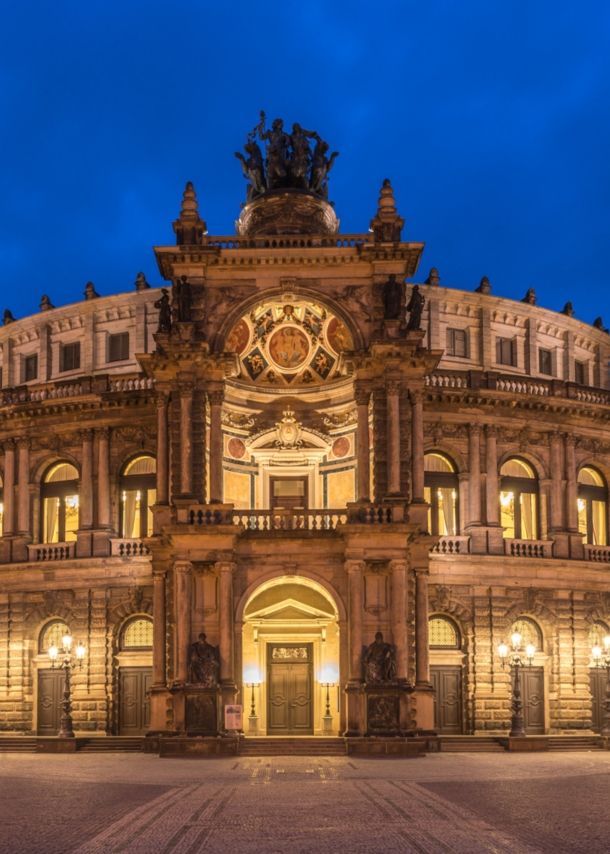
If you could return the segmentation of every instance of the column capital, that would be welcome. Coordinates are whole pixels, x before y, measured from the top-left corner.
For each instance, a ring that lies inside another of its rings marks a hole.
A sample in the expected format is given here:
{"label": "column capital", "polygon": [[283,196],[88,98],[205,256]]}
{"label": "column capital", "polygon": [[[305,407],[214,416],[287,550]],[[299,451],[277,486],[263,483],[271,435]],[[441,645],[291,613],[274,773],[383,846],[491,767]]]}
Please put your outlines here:
{"label": "column capital", "polygon": [[430,573],[429,572],[429,568],[423,567],[413,567],[413,571],[416,576],[417,577],[424,576],[428,577]]}
{"label": "column capital", "polygon": [[371,387],[368,385],[364,385],[356,381],[354,388],[354,398],[358,407],[362,405],[368,407],[372,391]]}
{"label": "column capital", "polygon": [[178,388],[181,399],[186,399],[193,398],[194,392],[193,382],[183,381],[178,381]]}
{"label": "column capital", "polygon": [[164,408],[168,406],[169,400],[169,393],[162,391],[157,391],[155,394],[155,404],[158,409]]}
{"label": "column capital", "polygon": [[110,440],[110,427],[99,427],[94,429],[95,436],[99,439],[105,439]]}
{"label": "column capital", "polygon": [[347,573],[359,571],[364,571],[366,567],[366,564],[364,560],[348,560],[344,562],[344,567]]}
{"label": "column capital", "polygon": [[396,395],[400,395],[402,388],[402,381],[395,379],[390,379],[385,381],[384,386],[385,386],[386,394],[389,396]]}
{"label": "column capital", "polygon": [[469,436],[479,436],[481,431],[481,425],[475,422],[468,424],[468,432]]}
{"label": "column capital", "polygon": [[92,442],[93,440],[94,430],[91,428],[86,428],[78,431],[78,435],[80,440],[84,443],[85,442]]}
{"label": "column capital", "polygon": [[499,433],[498,429],[496,425],[485,425],[485,433],[487,438],[498,438],[498,433]]}
{"label": "column capital", "polygon": [[8,439],[3,442],[3,449],[5,453],[7,452],[14,451],[15,449],[15,440],[11,438]]}
{"label": "column capital", "polygon": [[548,434],[549,440],[550,445],[558,446],[562,443],[563,439],[563,435],[558,432],[554,431]]}
{"label": "column capital", "polygon": [[25,449],[23,448],[29,449],[31,446],[31,441],[29,437],[21,436],[16,439],[16,443],[19,449]]}
{"label": "column capital", "polygon": [[412,405],[423,404],[423,399],[424,395],[422,390],[417,389],[415,390],[410,390],[409,393],[410,401]]}
{"label": "column capital", "polygon": [[207,393],[210,406],[221,406],[224,401],[224,395],[225,397],[224,389],[208,389]]}
{"label": "column capital", "polygon": [[166,577],[166,569],[155,569],[152,571],[153,581],[164,581]]}
{"label": "column capital", "polygon": [[391,572],[405,572],[407,569],[407,560],[396,559],[398,560],[391,560],[388,565]]}
{"label": "column capital", "polygon": [[574,448],[576,445],[576,437],[574,434],[564,433],[563,432],[562,436],[565,443],[566,447],[570,447]]}
{"label": "column capital", "polygon": [[184,560],[179,560],[174,562],[173,567],[174,571],[179,572],[187,573],[191,573],[193,569],[193,565],[190,561]]}
{"label": "column capital", "polygon": [[215,569],[220,573],[232,573],[236,570],[237,566],[236,562],[230,561],[217,561],[214,565]]}

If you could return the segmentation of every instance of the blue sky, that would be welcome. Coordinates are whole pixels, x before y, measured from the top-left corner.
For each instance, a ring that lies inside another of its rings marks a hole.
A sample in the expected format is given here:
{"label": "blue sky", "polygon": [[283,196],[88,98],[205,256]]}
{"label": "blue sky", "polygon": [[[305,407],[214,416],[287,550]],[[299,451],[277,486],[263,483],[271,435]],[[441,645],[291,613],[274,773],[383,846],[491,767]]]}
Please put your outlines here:
{"label": "blue sky", "polygon": [[445,286],[474,289],[486,274],[495,294],[519,299],[534,286],[541,305],[558,310],[571,299],[578,317],[589,322],[601,314],[610,326],[608,251],[610,247],[610,6],[603,2],[437,0],[373,3],[270,0],[264,4],[145,0],[103,0],[99,3],[26,1],[4,5],[0,18],[0,255],[1,311],[8,306],[17,317],[36,312],[43,292],[57,305],[80,300],[89,279],[103,295],[132,289],[137,272],[142,269],[153,286],[161,283],[151,246],[173,244],[172,220],[177,216],[185,183],[193,180],[210,234],[232,234],[246,185],[235,155],[264,108],[269,120],[277,116],[318,131],[339,153],[329,186],[343,232],[367,231],[384,177],[391,178],[400,212],[406,219],[403,238],[427,242],[418,280],[436,265]]}

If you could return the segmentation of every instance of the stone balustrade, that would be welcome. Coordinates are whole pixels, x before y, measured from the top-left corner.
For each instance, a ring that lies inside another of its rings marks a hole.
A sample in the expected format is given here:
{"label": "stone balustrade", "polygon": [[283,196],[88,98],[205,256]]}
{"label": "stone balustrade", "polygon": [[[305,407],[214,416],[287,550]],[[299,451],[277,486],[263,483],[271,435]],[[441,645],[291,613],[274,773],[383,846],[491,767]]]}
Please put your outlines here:
{"label": "stone balustrade", "polygon": [[455,555],[469,553],[470,536],[457,536],[449,535],[440,537],[438,543],[430,551],[435,554],[450,554]]}
{"label": "stone balustrade", "polygon": [[330,247],[353,247],[374,244],[374,237],[370,234],[365,233],[361,234],[322,235],[314,236],[250,237],[222,236],[202,236],[202,246],[210,248],[239,250],[265,248],[307,248]]}
{"label": "stone balustrade", "polygon": [[606,546],[584,545],[585,560],[604,563],[610,563],[610,546]]}
{"label": "stone balustrade", "polygon": [[148,555],[150,551],[146,545],[138,538],[113,538],[110,540],[111,548],[111,556],[126,557],[143,556]]}
{"label": "stone balustrade", "polygon": [[109,391],[113,392],[152,389],[154,386],[154,379],[136,376],[137,377],[121,378],[109,378]]}
{"label": "stone balustrade", "polygon": [[516,557],[537,558],[551,558],[553,555],[553,542],[542,540],[528,540],[504,538],[505,554]]}
{"label": "stone balustrade", "polygon": [[233,516],[233,522],[237,525],[243,525],[249,531],[290,530],[310,530],[319,531],[336,529],[339,524],[346,524],[348,517],[346,511],[338,510],[266,510],[262,511],[234,511]]}
{"label": "stone balustrade", "polygon": [[44,562],[57,561],[71,559],[75,557],[75,542],[61,542],[63,543],[27,545],[28,553],[28,560],[34,562]]}

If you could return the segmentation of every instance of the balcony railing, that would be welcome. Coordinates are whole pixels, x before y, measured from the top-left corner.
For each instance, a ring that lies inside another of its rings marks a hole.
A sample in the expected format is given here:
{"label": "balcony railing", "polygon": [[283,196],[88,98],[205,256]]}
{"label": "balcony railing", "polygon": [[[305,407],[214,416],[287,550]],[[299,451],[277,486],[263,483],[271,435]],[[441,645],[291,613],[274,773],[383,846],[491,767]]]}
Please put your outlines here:
{"label": "balcony railing", "polygon": [[139,538],[114,538],[110,540],[111,546],[111,556],[128,557],[141,556],[148,555],[150,550]]}
{"label": "balcony railing", "polygon": [[552,557],[553,541],[533,540],[511,539],[504,539],[505,549],[505,554],[516,557],[539,558],[548,558]]}
{"label": "balcony railing", "polygon": [[333,530],[341,523],[345,524],[347,520],[347,512],[340,510],[312,510],[304,511],[274,510],[272,511],[246,511],[234,512],[232,516],[234,525],[244,525],[246,530],[255,531],[284,530],[312,530],[316,531]]}
{"label": "balcony railing", "polygon": [[75,557],[75,542],[63,542],[63,543],[27,545],[29,561],[44,562],[57,561],[71,559]]}
{"label": "balcony railing", "polygon": [[227,505],[190,505],[186,508],[178,510],[178,522],[199,526],[235,524],[242,525],[248,530],[333,530],[340,524],[382,524],[401,523],[405,521],[405,514],[403,505],[350,504],[346,509],[340,508],[301,510],[270,509],[258,510],[236,510]]}
{"label": "balcony railing", "polygon": [[468,554],[469,550],[470,536],[442,536],[436,545],[431,549],[432,553],[439,554],[451,554],[453,555]]}
{"label": "balcony railing", "polygon": [[585,560],[589,560],[595,562],[610,563],[610,546],[604,546],[584,545]]}

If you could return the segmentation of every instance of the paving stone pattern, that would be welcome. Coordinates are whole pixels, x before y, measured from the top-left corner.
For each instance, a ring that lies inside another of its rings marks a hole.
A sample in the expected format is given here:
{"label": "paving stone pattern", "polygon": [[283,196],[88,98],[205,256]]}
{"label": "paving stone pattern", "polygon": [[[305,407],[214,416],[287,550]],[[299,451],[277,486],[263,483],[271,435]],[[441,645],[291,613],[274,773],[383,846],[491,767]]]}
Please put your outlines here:
{"label": "paving stone pattern", "polygon": [[367,760],[344,757],[282,757],[203,760],[161,760],[153,756],[57,756],[5,755],[0,762],[1,854],[177,854],[244,852],[248,854],[386,854],[566,854],[607,852],[610,829],[610,753],[528,756],[435,755],[413,760]]}

